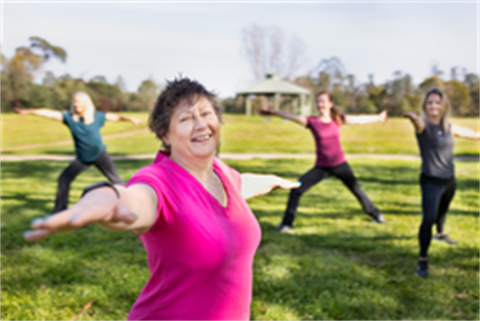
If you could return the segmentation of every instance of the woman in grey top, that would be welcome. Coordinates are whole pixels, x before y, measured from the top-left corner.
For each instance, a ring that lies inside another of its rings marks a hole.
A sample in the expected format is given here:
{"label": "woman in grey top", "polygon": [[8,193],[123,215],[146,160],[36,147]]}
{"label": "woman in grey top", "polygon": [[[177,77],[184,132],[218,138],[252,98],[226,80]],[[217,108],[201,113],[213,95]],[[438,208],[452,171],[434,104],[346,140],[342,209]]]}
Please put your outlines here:
{"label": "woman in grey top", "polygon": [[416,276],[428,277],[428,260],[427,255],[432,235],[432,226],[436,223],[437,233],[433,238],[452,244],[458,244],[444,233],[443,229],[449,205],[454,195],[456,187],[456,182],[454,174],[453,151],[454,142],[453,136],[479,140],[479,133],[456,125],[450,124],[449,119],[450,104],[445,94],[439,88],[432,88],[425,93],[421,106],[421,118],[411,111],[403,115],[410,120],[414,126],[422,160],[420,180],[422,195],[422,207],[423,217],[419,232],[420,256]]}

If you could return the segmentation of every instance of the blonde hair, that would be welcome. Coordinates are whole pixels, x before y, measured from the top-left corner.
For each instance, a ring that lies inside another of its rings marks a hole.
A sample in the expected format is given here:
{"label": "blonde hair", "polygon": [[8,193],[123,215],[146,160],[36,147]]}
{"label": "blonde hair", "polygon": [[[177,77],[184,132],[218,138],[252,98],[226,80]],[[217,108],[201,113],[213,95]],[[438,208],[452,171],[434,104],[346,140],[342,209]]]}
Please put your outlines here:
{"label": "blonde hair", "polygon": [[441,112],[442,114],[440,123],[445,133],[449,131],[449,123],[450,113],[451,109],[449,100],[443,91],[438,88],[430,88],[424,95],[422,99],[421,106],[421,114],[422,118],[426,121],[427,119],[426,106],[429,96],[433,94],[440,95],[442,108]]}
{"label": "blonde hair", "polygon": [[71,110],[73,117],[72,117],[75,122],[78,122],[80,117],[76,112],[75,109],[73,102],[76,97],[80,97],[85,103],[86,105],[86,109],[83,116],[84,122],[87,126],[88,125],[94,122],[95,107],[90,97],[86,92],[82,91],[77,91],[73,96],[71,107]]}

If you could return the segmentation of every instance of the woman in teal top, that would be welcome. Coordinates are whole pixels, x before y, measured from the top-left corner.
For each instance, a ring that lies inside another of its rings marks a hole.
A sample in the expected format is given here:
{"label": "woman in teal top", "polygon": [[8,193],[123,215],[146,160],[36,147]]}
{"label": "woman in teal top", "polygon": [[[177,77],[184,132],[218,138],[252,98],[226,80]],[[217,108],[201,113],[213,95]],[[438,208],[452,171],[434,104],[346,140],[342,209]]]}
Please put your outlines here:
{"label": "woman in teal top", "polygon": [[69,191],[70,185],[77,175],[87,169],[91,165],[95,165],[113,184],[123,184],[123,182],[117,173],[113,162],[102,141],[100,133],[100,129],[104,124],[106,120],[111,121],[132,121],[137,127],[140,121],[134,118],[117,114],[96,111],[92,101],[87,93],[80,91],[74,94],[72,105],[72,110],[69,112],[64,112],[48,109],[22,109],[16,108],[15,111],[23,115],[30,114],[47,118],[63,122],[71,131],[75,146],[76,158],[62,173],[59,178],[55,203],[54,214],[67,208],[68,204]]}

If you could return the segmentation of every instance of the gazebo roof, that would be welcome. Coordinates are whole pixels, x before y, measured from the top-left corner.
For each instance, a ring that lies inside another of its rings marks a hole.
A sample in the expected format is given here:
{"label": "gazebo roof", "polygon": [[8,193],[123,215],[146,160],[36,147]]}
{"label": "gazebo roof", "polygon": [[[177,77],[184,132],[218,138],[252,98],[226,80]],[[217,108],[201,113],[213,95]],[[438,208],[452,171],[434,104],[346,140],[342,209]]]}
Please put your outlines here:
{"label": "gazebo roof", "polygon": [[311,92],[307,89],[294,84],[283,80],[276,74],[267,74],[266,79],[265,80],[247,88],[247,89],[237,92],[237,94],[241,94],[245,95],[252,94],[277,94],[275,93],[284,94],[311,94]]}

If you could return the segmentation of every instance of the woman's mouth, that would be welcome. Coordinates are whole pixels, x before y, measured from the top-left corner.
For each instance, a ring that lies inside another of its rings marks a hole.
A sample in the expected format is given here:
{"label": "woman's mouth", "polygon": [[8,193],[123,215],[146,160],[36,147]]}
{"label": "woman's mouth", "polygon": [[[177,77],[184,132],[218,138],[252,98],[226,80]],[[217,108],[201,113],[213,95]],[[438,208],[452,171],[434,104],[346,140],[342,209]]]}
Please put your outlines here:
{"label": "woman's mouth", "polygon": [[212,134],[205,134],[207,135],[200,136],[192,139],[192,142],[199,143],[206,141],[212,137]]}

